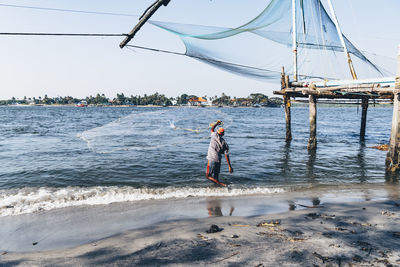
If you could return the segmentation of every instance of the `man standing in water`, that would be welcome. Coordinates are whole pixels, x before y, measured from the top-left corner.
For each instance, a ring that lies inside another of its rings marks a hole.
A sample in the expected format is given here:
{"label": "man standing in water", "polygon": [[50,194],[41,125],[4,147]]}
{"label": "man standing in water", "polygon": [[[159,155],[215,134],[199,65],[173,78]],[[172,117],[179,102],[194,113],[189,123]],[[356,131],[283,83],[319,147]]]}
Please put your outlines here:
{"label": "man standing in water", "polygon": [[219,119],[211,128],[211,139],[208,151],[207,159],[208,159],[206,174],[207,179],[208,179],[219,185],[226,187],[226,184],[220,182],[218,179],[221,163],[221,157],[224,153],[229,168],[229,172],[233,174],[233,169],[230,163],[229,154],[229,147],[223,138],[224,132],[224,128],[221,127],[215,132],[216,127],[222,123]]}

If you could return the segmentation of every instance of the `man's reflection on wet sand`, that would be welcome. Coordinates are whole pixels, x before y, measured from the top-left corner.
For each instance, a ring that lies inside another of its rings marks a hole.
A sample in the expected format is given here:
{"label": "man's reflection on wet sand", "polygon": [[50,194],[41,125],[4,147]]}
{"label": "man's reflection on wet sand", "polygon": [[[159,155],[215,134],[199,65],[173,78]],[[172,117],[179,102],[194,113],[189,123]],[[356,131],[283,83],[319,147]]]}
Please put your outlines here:
{"label": "man's reflection on wet sand", "polygon": [[[207,201],[207,208],[209,217],[215,217],[224,216],[222,212],[222,207],[220,199],[214,198],[208,198]],[[229,216],[232,216],[233,210],[234,212],[234,207],[232,206],[230,207]]]}
{"label": "man's reflection on wet sand", "polygon": [[398,200],[400,199],[399,180],[398,173],[391,173],[387,172],[386,174],[385,172],[385,190],[387,191],[387,195],[388,199],[393,200]]}
{"label": "man's reflection on wet sand", "polygon": [[292,211],[296,209],[296,204],[293,200],[289,200],[288,203],[289,207],[289,211]]}
{"label": "man's reflection on wet sand", "polygon": [[289,211],[293,211],[296,210],[297,206],[309,208],[318,208],[321,203],[321,201],[319,197],[312,197],[311,200],[312,205],[305,205],[297,203],[293,200],[290,200],[288,201]]}

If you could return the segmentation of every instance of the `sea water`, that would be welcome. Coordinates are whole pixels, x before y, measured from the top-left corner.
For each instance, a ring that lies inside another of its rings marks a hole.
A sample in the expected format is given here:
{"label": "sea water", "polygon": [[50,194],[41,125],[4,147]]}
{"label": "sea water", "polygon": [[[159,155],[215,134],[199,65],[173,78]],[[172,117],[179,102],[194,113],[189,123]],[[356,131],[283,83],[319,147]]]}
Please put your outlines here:
{"label": "sea water", "polygon": [[[206,108],[172,107],[159,108],[149,107],[30,107],[8,106],[0,108],[0,216],[9,216],[79,206],[165,199],[177,200],[192,197],[217,197],[267,195],[276,193],[316,189],[354,188],[360,186],[376,186],[397,191],[397,180],[385,175],[385,152],[369,147],[389,142],[392,107],[369,108],[365,143],[359,140],[361,109],[354,107],[318,107],[317,128],[318,147],[315,152],[307,152],[309,128],[307,107],[292,107],[292,127],[293,141],[285,143],[285,127],[284,110],[280,108]],[[216,186],[206,179],[205,174],[207,161],[206,156],[210,138],[210,123],[219,119],[224,122],[225,138],[230,148],[230,158],[234,171],[231,175],[223,157],[220,178],[229,187],[223,188]]]}

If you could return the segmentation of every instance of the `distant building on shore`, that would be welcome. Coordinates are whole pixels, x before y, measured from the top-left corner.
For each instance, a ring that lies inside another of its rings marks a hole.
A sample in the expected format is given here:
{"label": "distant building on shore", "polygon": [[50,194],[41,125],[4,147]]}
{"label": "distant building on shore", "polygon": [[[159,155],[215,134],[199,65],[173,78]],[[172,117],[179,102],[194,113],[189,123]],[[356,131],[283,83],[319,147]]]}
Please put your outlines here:
{"label": "distant building on shore", "polygon": [[87,107],[88,105],[87,101],[83,100],[81,101],[75,105],[77,106],[75,107]]}
{"label": "distant building on shore", "polygon": [[191,106],[203,106],[208,104],[209,102],[205,99],[202,97],[193,97],[188,100],[188,105]]}

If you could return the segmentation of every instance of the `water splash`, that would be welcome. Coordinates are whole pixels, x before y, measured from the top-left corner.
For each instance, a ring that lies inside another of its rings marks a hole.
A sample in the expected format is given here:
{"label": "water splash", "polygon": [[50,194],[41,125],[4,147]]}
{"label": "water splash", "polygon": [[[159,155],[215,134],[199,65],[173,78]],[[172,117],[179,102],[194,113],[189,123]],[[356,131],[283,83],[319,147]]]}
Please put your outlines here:
{"label": "water splash", "polygon": [[118,151],[137,150],[151,150],[169,146],[176,146],[182,144],[191,144],[199,140],[199,136],[193,137],[184,134],[200,134],[200,140],[208,138],[209,123],[218,119],[225,121],[225,128],[229,128],[229,124],[233,123],[231,116],[217,109],[181,108],[163,108],[160,110],[154,110],[137,112],[137,110],[127,116],[123,117],[99,127],[87,130],[76,135],[81,139],[87,143],[87,147],[93,152],[102,154],[111,153]]}

